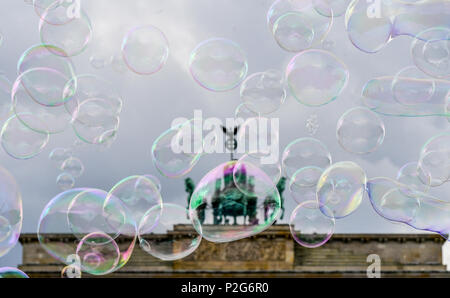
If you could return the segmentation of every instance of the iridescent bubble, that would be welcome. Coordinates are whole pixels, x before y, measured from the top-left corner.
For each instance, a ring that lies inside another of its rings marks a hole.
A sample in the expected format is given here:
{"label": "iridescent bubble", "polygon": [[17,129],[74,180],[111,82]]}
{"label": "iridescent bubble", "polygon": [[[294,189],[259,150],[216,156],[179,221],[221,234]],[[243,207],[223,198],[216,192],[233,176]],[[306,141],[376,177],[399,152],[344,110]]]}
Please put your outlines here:
{"label": "iridescent bubble", "polygon": [[174,204],[166,203],[162,205],[155,206],[148,210],[143,217],[139,227],[139,239],[140,247],[146,252],[159,259],[166,261],[171,261],[181,259],[193,253],[200,245],[202,237],[192,227],[192,230],[180,237],[174,237],[168,233],[176,232],[179,227],[183,225],[183,232],[186,226],[191,224],[188,219],[188,210],[181,206]]}
{"label": "iridescent bubble", "polygon": [[157,28],[153,26],[141,26],[131,29],[125,36],[122,45],[122,53],[124,61],[131,70],[137,74],[146,75],[152,74],[159,71],[166,64],[169,54],[169,49],[168,42],[163,32],[162,32]]}
{"label": "iridescent bubble", "polygon": [[308,106],[321,106],[329,103],[337,98],[345,88],[349,79],[349,72],[346,65],[342,62],[332,53],[322,50],[307,50],[296,55],[289,63],[286,70],[286,78],[289,88],[296,99],[301,103]]}
{"label": "iridescent bubble", "polygon": [[307,201],[313,201],[317,202],[317,196],[316,191],[317,183],[323,172],[323,169],[316,167],[312,166],[299,169],[299,170],[294,173],[289,182],[289,189],[290,193],[294,200],[298,203],[303,203]]}
{"label": "iridescent bubble", "polygon": [[153,164],[162,175],[173,178],[180,177],[190,172],[200,158],[203,151],[203,139],[198,139],[198,133],[195,132],[202,128],[196,125],[194,119],[173,127],[165,132],[154,141],[151,152]]}
{"label": "iridescent bubble", "polygon": [[49,155],[49,160],[50,160],[57,163],[59,168],[63,162],[69,158],[73,156],[73,150],[70,148],[56,148],[52,150]]}
{"label": "iridescent bubble", "polygon": [[31,114],[20,114],[20,118],[16,115],[9,118],[4,124],[0,134],[1,142],[3,148],[7,154],[16,159],[30,159],[41,153],[48,143],[49,139],[49,133],[41,133],[33,130],[28,127],[19,119],[25,119],[29,122],[37,123],[41,120]]}
{"label": "iridescent bubble", "polygon": [[[378,52],[394,38],[401,35],[406,35],[414,37],[419,36],[421,31],[433,27],[448,27],[449,23],[448,13],[449,5],[448,1],[424,1],[411,4],[400,1],[382,1],[370,2],[362,0],[354,0],[349,6],[346,13],[345,21],[347,32],[352,43],[359,49],[365,52],[370,53]],[[427,40],[422,37],[421,40]]]}
{"label": "iridescent bubble", "polygon": [[100,232],[94,232],[85,236],[80,242],[77,247],[76,254],[80,259],[83,270],[95,275],[105,275],[114,271],[115,271],[119,264],[121,259],[121,252],[118,243],[108,234]]}
{"label": "iridescent bubble", "polygon": [[450,28],[439,27],[437,28],[431,28],[424,31],[417,35],[411,46],[411,54],[415,64],[420,70],[433,77],[438,78],[450,78]]}
{"label": "iridescent bubble", "polygon": [[356,211],[361,203],[365,193],[367,180],[365,172],[360,166],[353,162],[346,161],[334,164],[324,171],[317,184],[317,196],[320,208],[324,215],[337,219],[345,217]]}
{"label": "iridescent bubble", "polygon": [[33,0],[33,5],[36,13],[40,18],[46,22],[51,25],[63,25],[71,21],[75,17],[70,17],[68,10],[74,5],[76,5],[77,1],[71,2],[73,1],[57,0]]}
{"label": "iridescent bubble", "polygon": [[325,145],[319,140],[311,138],[300,138],[290,143],[285,149],[282,156],[282,165],[284,172],[287,177],[292,178],[297,171],[306,167],[313,166],[323,169],[328,168],[332,162],[331,154]]}
{"label": "iridescent bubble", "polygon": [[431,182],[431,177],[423,171],[419,170],[419,166],[418,162],[411,162],[404,165],[399,171],[397,175],[397,179],[399,182],[408,186],[408,189],[400,188],[408,196],[414,196],[414,192],[420,192],[425,193],[429,190]]}
{"label": "iridescent bubble", "polygon": [[[250,197],[246,196],[234,185],[233,174],[237,161],[232,161],[220,165],[212,170],[201,179],[191,197],[189,213],[195,229],[200,234],[209,241],[216,242],[228,242],[252,236],[257,234],[269,228],[279,217],[281,213],[281,200],[277,189],[274,189],[273,193],[265,196],[256,196]],[[245,177],[250,180],[251,176]],[[218,198],[216,193],[220,193]]]}
{"label": "iridescent bubble", "polygon": [[162,187],[160,180],[155,176],[150,174],[144,174],[146,175],[142,175],[147,179],[148,179],[155,185],[157,190],[161,193]]}
{"label": "iridescent bubble", "polygon": [[420,207],[420,200],[415,196],[406,195],[414,192],[414,190],[407,185],[388,178],[375,178],[367,181],[367,190],[370,201],[375,211],[381,216],[389,220],[394,221],[408,223],[414,219]]}
{"label": "iridescent bubble", "polygon": [[[80,268],[85,272],[96,275],[103,275],[119,269],[125,265],[131,256],[136,240],[136,224],[132,220],[126,207],[117,199],[110,199],[107,205],[104,204],[108,193],[99,189],[72,189],[61,193],[51,200],[44,209],[39,220],[38,233],[38,238],[41,245],[53,258],[70,266],[74,261],[70,257],[78,253],[83,256],[80,260]],[[92,260],[88,255],[90,251],[108,251],[108,247],[117,246],[118,237],[123,239],[120,246],[120,257],[116,267],[106,266],[111,263],[109,258],[99,259],[98,266],[94,266]],[[62,241],[49,236],[56,233],[66,234],[68,241]],[[99,234],[103,237],[94,237]]]}
{"label": "iridescent bubble", "polygon": [[72,60],[68,56],[64,50],[53,45],[43,44],[39,44],[31,47],[24,52],[19,59],[17,66],[17,72],[19,75],[28,70],[35,68],[49,68],[54,70],[64,75],[69,78],[75,77],[75,67]]}
{"label": "iridescent bubble", "polygon": [[406,105],[414,105],[429,102],[433,96],[435,92],[436,86],[434,80],[426,75],[415,66],[409,66],[399,71],[396,75],[392,82],[392,93],[395,99],[400,103]]}
{"label": "iridescent bubble", "polygon": [[264,163],[263,158],[255,157],[254,156],[245,154],[235,164],[233,172],[233,182],[240,191],[249,196],[260,196],[262,197],[273,192],[278,183],[281,178],[281,166],[278,162],[274,163]]}
{"label": "iridescent bubble", "polygon": [[123,204],[127,207],[137,225],[147,211],[156,206],[162,207],[162,198],[157,185],[154,184],[153,181],[144,176],[130,176],[117,183],[109,192],[105,204],[107,204],[110,198],[121,200]]}
{"label": "iridescent bubble", "polygon": [[57,176],[56,183],[59,188],[64,191],[65,190],[67,190],[73,188],[75,184],[75,180],[74,178],[71,174],[67,173],[63,173]]}
{"label": "iridescent bubble", "polygon": [[[394,96],[392,85],[396,77],[387,76],[385,77],[377,77],[367,82],[362,91],[362,98],[364,105],[376,113],[385,115],[401,117],[414,117],[437,116],[443,116],[448,117],[450,114],[446,113],[444,108],[448,92],[450,85],[449,81],[437,79],[434,79],[435,85],[434,95],[427,102],[420,102],[418,101],[414,104],[404,104],[399,102]],[[404,78],[402,85],[416,91],[404,91],[418,94],[429,94],[430,90],[430,80],[419,80]]]}
{"label": "iridescent bubble", "polygon": [[283,75],[275,70],[269,70],[269,71],[252,74],[242,83],[240,91],[240,96],[247,108],[257,114],[269,114],[277,111],[284,102],[286,98],[286,93]]}
{"label": "iridescent bubble", "polygon": [[247,59],[246,55],[236,42],[221,38],[213,38],[202,42],[192,51],[189,63],[190,71],[195,81],[205,88],[211,91],[228,91],[238,86],[246,77],[248,69]]}
{"label": "iridescent bubble", "polygon": [[[46,16],[51,12],[48,9],[44,14],[43,18],[41,18],[39,26],[40,39],[43,44],[48,44],[53,45],[64,50],[64,56],[70,57],[78,55],[84,51],[88,45],[92,37],[92,26],[90,20],[83,10],[80,11],[80,17],[71,19],[66,23],[58,26],[52,25],[45,21]],[[54,51],[49,49],[53,54],[58,55],[63,54],[59,51]]]}
{"label": "iridescent bubble", "polygon": [[357,154],[367,154],[375,151],[380,147],[384,140],[385,134],[385,127],[383,122],[375,113],[368,109],[363,107],[357,107],[351,109],[342,115],[338,122],[336,133],[338,141],[342,148],[349,152]]}
{"label": "iridescent bubble", "polygon": [[0,268],[0,278],[29,278],[27,274],[20,270],[16,268],[8,267],[4,267]]}
{"label": "iridescent bubble", "polygon": [[[329,32],[331,28],[333,20],[333,13],[329,5],[322,0],[304,1],[278,0],[273,3],[268,12],[267,17],[269,28],[275,39],[281,48],[291,52],[299,52],[321,43]],[[329,18],[325,17],[318,12],[318,10],[330,16]]]}
{"label": "iridescent bubble", "polygon": [[[32,68],[24,72],[18,77],[13,85],[11,93],[11,100],[13,112],[26,126],[35,131],[44,134],[56,134],[65,131],[70,124],[71,116],[62,104],[66,102],[70,99],[70,95],[65,96],[60,92],[64,90],[59,87],[66,84],[66,77],[61,77],[58,72],[50,69],[38,68]],[[34,85],[29,79],[33,77],[43,77],[49,74],[54,74],[62,80],[53,82],[56,76],[50,75],[43,84]],[[53,97],[50,101],[47,101],[47,93]],[[29,90],[35,90],[38,92],[29,92]],[[27,89],[24,86],[32,87]],[[41,102],[36,98],[40,98]],[[27,116],[31,114],[33,117]]]}
{"label": "iridescent bubble", "polygon": [[[418,164],[418,169],[421,173],[421,177],[429,177],[430,181],[430,186],[435,187],[439,186],[446,182],[450,179],[450,132],[445,132],[433,137],[423,146]],[[421,181],[425,183],[428,181]]]}
{"label": "iridescent bubble", "polygon": [[22,200],[20,190],[14,177],[4,168],[0,167],[0,187],[2,191],[0,193],[0,258],[6,254],[16,245],[20,235],[22,226],[23,217]]}
{"label": "iridescent bubble", "polygon": [[291,215],[289,223],[291,233],[295,241],[302,246],[309,248],[314,248],[322,246],[330,239],[334,232],[335,224],[335,219],[324,215],[318,207],[317,201],[306,201],[295,208]]}
{"label": "iridescent bubble", "polygon": [[76,178],[81,177],[84,172],[84,166],[81,160],[75,157],[70,157],[64,161],[60,167],[61,170],[65,173],[70,175],[74,178]]}

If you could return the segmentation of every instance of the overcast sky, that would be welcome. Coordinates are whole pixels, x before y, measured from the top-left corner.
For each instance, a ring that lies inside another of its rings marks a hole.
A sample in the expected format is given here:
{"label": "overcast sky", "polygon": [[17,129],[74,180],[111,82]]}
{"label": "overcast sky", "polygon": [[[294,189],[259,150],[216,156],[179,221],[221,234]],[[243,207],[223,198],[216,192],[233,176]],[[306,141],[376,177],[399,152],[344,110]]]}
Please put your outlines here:
{"label": "overcast sky", "polygon": [[[91,187],[109,190],[115,183],[128,176],[138,174],[157,174],[162,183],[162,195],[165,202],[186,202],[183,179],[162,178],[151,164],[150,150],[153,141],[170,126],[172,120],[178,117],[192,117],[194,109],[201,109],[205,117],[232,118],[235,108],[241,103],[238,89],[222,93],[215,93],[202,88],[190,76],[187,65],[190,52],[201,41],[214,37],[224,37],[237,42],[248,55],[249,74],[270,69],[283,70],[293,55],[282,50],[273,39],[266,24],[266,14],[272,0],[98,0],[82,1],[82,6],[92,21],[94,33],[92,42],[84,53],[73,58],[78,74],[89,73],[100,75],[111,81],[125,99],[118,138],[109,150],[102,152],[88,146],[77,150],[75,154],[85,164],[85,174],[75,182],[77,187]],[[271,116],[280,118],[280,150],[295,139],[309,136],[304,123],[310,115],[317,114],[320,127],[316,136],[330,149],[334,162],[352,160],[365,168],[368,178],[383,176],[395,178],[398,169],[408,162],[417,161],[422,145],[432,136],[449,128],[447,120],[439,117],[407,118],[382,117],[386,127],[386,137],[382,146],[374,153],[362,156],[350,154],[340,147],[335,137],[336,123],[345,111],[360,104],[360,94],[363,86],[370,78],[393,74],[412,63],[409,50],[412,39],[408,37],[398,37],[377,54],[364,54],[351,44],[345,32],[344,18],[336,19],[328,39],[334,43],[332,51],[346,63],[350,71],[350,81],[345,91],[334,103],[318,108],[305,107],[289,97],[280,110]],[[71,130],[53,137],[41,156],[25,161],[14,160],[0,149],[0,163],[14,175],[20,185],[24,206],[23,233],[35,233],[40,215],[45,205],[60,191],[55,181],[60,172],[48,158],[49,152],[56,147],[69,147],[75,142],[75,135]],[[97,71],[89,63],[90,56],[109,56],[119,54],[123,35],[134,25],[151,24],[161,29],[167,36],[170,46],[170,56],[167,63],[160,72],[149,76],[140,76],[129,71],[123,74],[115,72],[109,67]],[[0,68],[12,82],[16,79],[16,64],[23,51],[39,42],[38,24],[39,19],[31,6],[20,0],[2,0],[0,30],[4,38],[0,51]],[[336,222],[336,233],[367,233],[415,232],[410,227],[386,221],[374,212],[366,197],[356,213]],[[204,157],[189,175],[197,182],[206,172],[229,158],[225,153]],[[20,245],[0,260],[0,266],[20,263]],[[286,219],[296,205],[286,191]],[[447,199],[450,185],[432,191],[442,199]]]}

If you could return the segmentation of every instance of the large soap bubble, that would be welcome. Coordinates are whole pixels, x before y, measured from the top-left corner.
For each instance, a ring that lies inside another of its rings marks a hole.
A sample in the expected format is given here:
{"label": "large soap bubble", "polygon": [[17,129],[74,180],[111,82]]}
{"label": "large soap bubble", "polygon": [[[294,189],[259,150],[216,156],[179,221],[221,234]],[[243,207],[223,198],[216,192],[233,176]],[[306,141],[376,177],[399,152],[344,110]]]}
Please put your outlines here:
{"label": "large soap bubble", "polygon": [[[192,224],[188,220],[188,210],[180,205],[166,203],[162,206],[158,205],[151,208],[144,215],[140,224],[138,232],[140,246],[144,251],[161,260],[170,261],[181,259],[193,253],[200,245],[202,237],[193,229]],[[170,233],[176,233],[179,228],[186,232],[186,226],[192,228],[188,232],[179,237],[175,237]]]}
{"label": "large soap bubble", "polygon": [[450,132],[444,132],[433,137],[423,146],[418,164],[418,169],[422,172],[422,176],[429,177],[430,186],[436,187],[441,185],[450,179]]}
{"label": "large soap bubble", "polygon": [[[82,9],[79,18],[73,18],[66,23],[58,26],[52,25],[45,21],[45,16],[40,20],[39,29],[40,37],[42,44],[48,44],[53,45],[64,50],[64,55],[70,57],[81,54],[86,48],[91,40],[92,36],[92,26],[90,20]],[[54,51],[49,48],[52,53],[56,55],[61,55],[61,51]],[[48,9],[44,14],[51,13]]]}
{"label": "large soap bubble", "polygon": [[356,211],[364,198],[367,179],[364,170],[354,162],[346,161],[334,164],[324,171],[317,184],[317,196],[321,210],[326,216],[338,219],[345,217]]}
{"label": "large soap bubble", "polygon": [[232,41],[221,38],[214,38],[202,42],[192,52],[189,62],[190,70],[193,77],[202,87],[212,91],[228,91],[238,86],[246,77],[248,69],[247,57],[239,45]]}
{"label": "large soap bubble", "polygon": [[[411,45],[411,54],[415,64],[418,68],[432,77],[450,79],[450,31],[449,27],[438,27],[428,29],[418,34]],[[447,12],[447,20],[448,16],[448,9]]]}
{"label": "large soap bubble", "polygon": [[269,114],[278,110],[284,102],[286,98],[286,93],[283,75],[279,72],[275,70],[269,70],[269,71],[257,73],[251,75],[241,84],[240,96],[247,108],[257,114]]}
{"label": "large soap bubble", "polygon": [[0,268],[0,278],[29,278],[27,274],[20,270],[16,268],[8,267],[4,267]]}
{"label": "large soap bubble", "polygon": [[436,87],[435,81],[422,72],[417,67],[413,66],[408,67],[404,68],[398,72],[392,82],[392,92],[395,99],[400,103],[406,105],[414,105],[429,102],[432,98],[434,94]]}
{"label": "large soap bubble", "polygon": [[267,14],[267,20],[269,28],[279,46],[285,50],[292,52],[299,52],[321,43],[330,31],[333,21],[333,12],[330,6],[322,0],[306,1],[278,0],[273,3]]}
{"label": "large soap bubble", "polygon": [[6,254],[17,244],[21,231],[23,218],[22,201],[19,188],[14,178],[7,170],[0,166],[0,186],[1,190],[0,195],[0,258]]}
{"label": "large soap bubble", "polygon": [[[106,200],[108,193],[104,191],[96,189],[81,188],[68,190],[59,194],[48,203],[41,215],[38,227],[38,239],[41,245],[53,258],[71,266],[71,257],[77,254],[80,259],[80,266],[82,271],[96,275],[102,275],[110,273],[119,269],[125,265],[131,256],[137,237],[137,227],[128,210],[118,198]],[[69,241],[62,241],[48,236],[56,233],[67,234]],[[117,246],[119,249],[120,255],[115,254]]]}
{"label": "large soap bubble", "polygon": [[448,12],[450,5],[448,1],[421,1],[414,3],[406,3],[403,1],[377,1],[353,0],[348,7],[345,18],[345,23],[347,32],[352,43],[359,49],[368,53],[374,53],[379,51],[383,48],[394,38],[401,35],[406,35],[416,37],[424,30],[433,27],[448,27],[449,23]]}
{"label": "large soap bubble", "polygon": [[365,154],[373,152],[379,148],[384,141],[385,133],[385,127],[383,121],[375,113],[368,109],[363,107],[357,107],[351,109],[343,114],[339,120],[337,126],[336,134],[340,145],[347,151],[358,154]]}
{"label": "large soap bubble", "polygon": [[328,104],[337,98],[344,91],[349,79],[349,72],[347,66],[342,62],[333,54],[327,51],[314,49],[301,52],[294,57],[289,63],[286,70],[286,78],[289,88],[296,99],[301,103],[308,106],[320,106]]}
{"label": "large soap bubble", "polygon": [[[144,176],[130,176],[117,183],[109,192],[106,202],[112,199],[114,200],[118,198],[129,210],[136,224],[140,223],[142,218],[146,212],[156,206],[162,207],[162,198],[158,189],[158,186],[153,183],[153,181]],[[152,223],[156,225],[156,222]]]}
{"label": "large soap bubble", "polygon": [[[236,187],[233,180],[233,172],[236,165],[237,161],[232,161],[220,165],[211,171],[203,177],[196,187],[194,192],[191,197],[189,214],[195,228],[199,234],[209,241],[216,242],[228,242],[241,239],[255,235],[265,230],[269,227],[277,220],[281,213],[281,199],[276,187],[270,195],[262,196],[247,196]],[[242,180],[246,179],[250,181],[256,177],[246,176],[242,173]],[[264,178],[264,173],[259,174]]]}
{"label": "large soap bubble", "polygon": [[418,162],[410,162],[401,167],[397,175],[397,179],[399,182],[408,186],[407,192],[404,194],[414,196],[414,192],[420,192],[424,193],[428,192],[431,183],[431,179],[430,175],[421,170],[420,170]]}
{"label": "large soap bubble", "polygon": [[282,156],[282,165],[284,172],[287,177],[292,178],[297,171],[305,167],[314,166],[323,169],[328,168],[332,162],[331,154],[325,145],[319,140],[312,138],[300,138],[290,143],[285,149]]}
{"label": "large soap bubble", "polygon": [[165,132],[154,141],[151,152],[153,163],[160,173],[167,177],[171,177],[173,178],[183,176],[192,170],[200,158],[203,152],[203,139],[199,133],[195,133],[202,129],[196,124],[196,120],[194,119],[173,127]]}
{"label": "large soap bubble", "polygon": [[317,201],[317,197],[316,190],[318,181],[323,173],[323,169],[312,166],[308,166],[300,169],[294,173],[289,182],[289,189],[290,193],[295,201],[300,204],[308,201]]}
{"label": "large soap bubble", "polygon": [[[439,79],[434,79],[435,87],[432,97],[423,102],[424,97],[420,97],[421,99],[409,97],[405,99],[396,89],[397,97],[394,94],[393,87],[396,77],[387,76],[385,77],[378,77],[368,81],[363,88],[362,93],[363,104],[376,113],[392,116],[403,117],[450,116],[445,110],[446,99],[448,95],[448,91],[450,87],[450,82],[445,80]],[[401,89],[407,93],[422,94],[430,94],[431,79],[428,79],[402,78]]]}
{"label": "large soap bubble", "polygon": [[20,120],[18,115],[14,115],[5,122],[0,133],[1,145],[7,154],[16,159],[21,159],[23,160],[32,158],[41,153],[47,145],[49,141],[49,134],[35,131],[25,125],[21,119],[25,119],[29,122],[38,123],[41,121],[32,114],[20,114]]}
{"label": "large soap bubble", "polygon": [[295,208],[291,215],[289,223],[291,233],[295,241],[302,246],[309,248],[314,248],[322,246],[330,239],[334,232],[335,224],[335,219],[324,215],[318,207],[317,201],[306,201]]}
{"label": "large soap bubble", "polygon": [[152,74],[160,70],[166,62],[169,54],[169,49],[168,42],[164,34],[157,28],[153,26],[140,26],[134,28],[128,32],[124,38],[122,45],[122,53],[124,61],[131,70],[137,74],[146,75]]}

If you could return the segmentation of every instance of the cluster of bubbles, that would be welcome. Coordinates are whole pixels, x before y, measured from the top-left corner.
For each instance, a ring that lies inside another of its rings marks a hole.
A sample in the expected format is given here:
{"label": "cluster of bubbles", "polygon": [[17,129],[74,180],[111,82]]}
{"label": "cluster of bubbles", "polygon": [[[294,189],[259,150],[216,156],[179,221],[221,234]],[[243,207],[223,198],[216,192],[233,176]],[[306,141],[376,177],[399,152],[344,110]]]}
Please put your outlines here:
{"label": "cluster of bubbles", "polygon": [[75,184],[77,178],[81,177],[84,172],[84,166],[81,160],[73,155],[73,148],[63,148],[59,147],[52,150],[49,155],[49,160],[55,163],[57,167],[61,172],[56,179],[56,183],[58,187],[62,190],[67,190],[73,188]]}
{"label": "cluster of bubbles", "polygon": [[[188,239],[172,239],[168,241],[161,240],[168,230],[173,230],[176,225],[180,224],[187,213],[186,208],[173,204],[164,204],[160,193],[161,185],[158,179],[151,175],[138,175],[128,177],[119,182],[108,192],[100,189],[86,188],[78,188],[66,190],[53,198],[44,209],[39,220],[38,231],[38,239],[42,247],[53,257],[69,266],[73,266],[73,256],[77,255],[80,271],[95,275],[102,275],[109,274],[123,267],[128,262],[137,242],[144,251],[157,258],[164,260],[174,260],[187,256],[197,248],[201,240],[201,236],[193,235]],[[52,238],[49,232],[66,234],[70,241],[63,241]],[[64,271],[71,269],[66,267]]]}

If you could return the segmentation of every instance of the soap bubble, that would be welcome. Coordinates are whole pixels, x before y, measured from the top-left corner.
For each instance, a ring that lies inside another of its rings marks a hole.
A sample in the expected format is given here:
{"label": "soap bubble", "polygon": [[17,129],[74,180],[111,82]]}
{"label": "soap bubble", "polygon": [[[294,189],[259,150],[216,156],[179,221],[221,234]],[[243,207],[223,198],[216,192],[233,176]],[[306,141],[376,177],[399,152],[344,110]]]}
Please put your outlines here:
{"label": "soap bubble", "polygon": [[262,197],[272,192],[281,178],[281,166],[278,162],[274,163],[264,163],[262,158],[260,158],[245,154],[235,164],[233,172],[233,180],[236,187],[244,194],[250,196],[260,196]]}
{"label": "soap bubble", "polygon": [[64,173],[68,174],[74,178],[76,178],[81,177],[84,172],[84,166],[81,160],[75,157],[70,157],[64,161],[61,165],[60,168]]}
{"label": "soap bubble", "polygon": [[157,28],[153,26],[140,26],[134,28],[128,32],[124,38],[122,45],[122,52],[124,61],[131,70],[137,74],[146,75],[152,74],[159,71],[163,67],[167,60],[169,53],[169,49],[168,42],[163,32],[162,32]]}
{"label": "soap bubble", "polygon": [[[279,0],[273,3],[267,14],[267,20],[270,30],[280,47],[291,52],[300,52],[318,44],[324,40],[331,28],[333,20],[333,13],[329,5],[321,0],[309,1],[301,1]],[[330,16],[329,18],[325,17],[318,12],[318,10]]]}
{"label": "soap bubble", "polygon": [[[384,3],[384,1],[379,1],[374,3],[363,0],[353,0],[350,4],[347,10],[345,18],[345,24],[348,35],[353,45],[362,51],[368,53],[375,53],[382,49],[391,39],[391,33],[393,26],[392,21],[381,12],[383,12],[389,9]],[[379,9],[373,9],[379,5]]]}
{"label": "soap bubble", "polygon": [[399,182],[408,186],[408,189],[402,189],[400,190],[405,191],[405,195],[410,196],[414,196],[414,192],[420,192],[425,193],[430,189],[431,179],[429,175],[419,169],[419,165],[418,162],[411,162],[404,165],[399,171],[397,175],[397,179]]}
{"label": "soap bubble", "polygon": [[300,169],[294,173],[289,182],[289,189],[290,193],[294,200],[298,203],[303,203],[307,201],[317,201],[317,195],[316,193],[317,183],[323,172],[323,169],[316,167],[313,166],[309,167],[305,167]]}
{"label": "soap bubble", "polygon": [[130,176],[117,183],[109,192],[105,204],[107,204],[110,198],[121,200],[123,204],[127,207],[134,221],[138,224],[147,211],[156,206],[162,206],[162,198],[157,185],[154,184],[153,181],[144,176]]}
{"label": "soap bubble", "polygon": [[392,82],[392,93],[395,99],[400,103],[406,105],[414,105],[430,101],[433,96],[435,92],[436,86],[434,80],[426,75],[415,66],[409,66],[399,71],[396,75]]}
{"label": "soap bubble", "polygon": [[247,74],[248,68],[247,59],[246,55],[236,42],[221,38],[214,38],[202,42],[192,52],[189,62],[190,71],[194,79],[203,87],[211,91],[228,91],[238,86],[243,81]]}
{"label": "soap bubble", "polygon": [[73,188],[75,184],[75,180],[73,176],[71,174],[67,173],[62,173],[57,177],[56,182],[57,186],[62,190],[67,190]]}
{"label": "soap bubble", "polygon": [[50,160],[58,164],[58,167],[60,167],[62,163],[73,155],[73,150],[70,148],[55,148],[50,152],[49,156],[49,160]]}
{"label": "soap bubble", "polygon": [[[68,22],[58,26],[52,25],[41,19],[39,26],[40,39],[43,44],[48,44],[53,45],[64,50],[64,55],[70,57],[78,55],[84,51],[88,45],[92,37],[92,25],[87,15],[81,10],[80,18],[73,18]],[[61,51],[53,51],[50,47],[49,50],[56,55],[61,55]],[[49,13],[48,9],[45,14]]]}
{"label": "soap bubble", "polygon": [[179,226],[183,225],[183,230],[185,225],[191,225],[188,220],[188,209],[175,204],[166,203],[162,205],[155,206],[148,210],[143,217],[139,227],[139,240],[140,246],[144,251],[157,258],[166,261],[172,261],[184,258],[192,253],[199,247],[202,237],[193,229],[179,237],[175,237],[170,233],[176,233]]}
{"label": "soap bubble", "polygon": [[73,19],[68,13],[68,9],[70,9],[72,3],[68,1],[62,0],[33,0],[32,3],[36,13],[41,19],[51,25],[55,25],[55,26],[67,24],[69,22]]}
{"label": "soap bubble", "polygon": [[342,148],[349,152],[357,154],[365,154],[373,152],[379,148],[384,141],[385,133],[385,129],[384,124],[380,118],[375,113],[368,109],[363,107],[355,107],[344,113],[338,121],[336,133],[338,141]]}
{"label": "soap bubble", "polygon": [[[109,199],[107,204],[104,204],[108,194],[104,191],[96,189],[81,188],[68,190],[59,194],[48,203],[41,215],[38,228],[38,238],[41,245],[53,258],[68,265],[73,264],[69,257],[78,253],[82,255],[80,267],[85,272],[96,275],[103,275],[119,269],[125,265],[131,256],[137,238],[136,234],[137,230],[136,223],[131,219],[129,211],[118,199]],[[120,245],[120,257],[116,267],[111,268],[110,258],[95,258],[95,253],[111,251],[110,247],[118,246],[118,238],[121,238]],[[56,233],[67,235],[67,242],[49,236]],[[98,261],[96,266],[94,259]]]}
{"label": "soap bubble", "polygon": [[[423,146],[418,164],[418,168],[421,173],[421,177],[430,177],[430,186],[435,187],[439,186],[446,182],[450,179],[450,132],[445,132],[433,137]],[[423,181],[421,182],[425,183],[428,181]]]}
{"label": "soap bubble", "polygon": [[27,274],[20,270],[15,268],[9,267],[4,267],[0,268],[0,278],[29,278]]}
{"label": "soap bubble", "polygon": [[323,50],[307,50],[298,54],[290,61],[286,71],[286,78],[289,88],[296,99],[301,103],[308,106],[321,106],[329,103],[337,98],[345,88],[349,79],[349,72],[346,65],[331,53]]}
{"label": "soap bubble", "polygon": [[22,226],[23,217],[22,200],[20,190],[14,177],[4,168],[0,167],[0,186],[1,190],[0,197],[0,258],[6,254],[16,245],[20,235]]}
{"label": "soap bubble", "polygon": [[367,190],[370,201],[375,211],[381,216],[389,220],[407,223],[411,222],[415,217],[420,207],[420,200],[415,196],[408,195],[415,191],[407,185],[388,178],[383,178],[381,177],[368,180],[367,183]]}
{"label": "soap bubble", "polygon": [[415,64],[420,70],[433,77],[438,78],[444,78],[446,79],[450,78],[450,29],[448,28],[438,27],[440,28],[431,28],[424,31],[417,35],[411,46],[411,54]]}
{"label": "soap bubble", "polygon": [[142,175],[147,179],[150,180],[156,187],[157,191],[161,192],[162,188],[161,182],[160,181],[156,176],[149,174],[144,174],[146,175]]}
{"label": "soap bubble", "polygon": [[[386,115],[400,117],[414,117],[437,116],[449,116],[444,109],[448,92],[450,85],[449,81],[439,79],[435,79],[435,88],[433,96],[427,102],[420,102],[418,101],[414,104],[404,104],[399,102],[394,96],[392,86],[395,77],[387,76],[385,77],[377,77],[367,82],[362,91],[362,98],[364,105],[376,113]],[[403,86],[411,88],[417,91],[408,91],[419,94],[425,94],[429,93],[430,87],[430,80],[421,80],[405,79]]]}
{"label": "soap bubble", "polygon": [[173,127],[165,132],[154,141],[151,152],[152,156],[152,160],[155,166],[162,175],[173,178],[180,177],[190,172],[202,155],[203,149],[203,139],[197,139],[198,132],[201,128],[196,125],[196,120],[194,119]]}
{"label": "soap bubble", "polygon": [[118,243],[108,234],[100,232],[93,232],[83,237],[77,247],[76,254],[80,259],[82,269],[94,275],[105,275],[116,270],[121,258],[121,254]]}
{"label": "soap bubble", "polygon": [[313,166],[323,169],[328,168],[332,162],[331,154],[325,145],[319,140],[311,138],[300,138],[290,143],[285,149],[282,156],[282,165],[284,172],[287,177],[292,178],[297,171],[308,166]]}
{"label": "soap bubble", "polygon": [[68,56],[66,52],[62,49],[54,45],[42,44],[32,46],[23,53],[19,59],[17,65],[17,72],[19,75],[23,73],[28,70],[36,68],[49,68],[54,70],[60,73],[69,78],[73,78],[75,75],[75,67],[72,60]]}
{"label": "soap bubble", "polygon": [[330,239],[334,232],[335,224],[335,219],[325,216],[318,207],[317,201],[306,201],[295,208],[291,215],[289,223],[291,233],[295,241],[302,246],[309,248],[314,248],[322,246]]}
{"label": "soap bubble", "polygon": [[15,115],[9,118],[4,124],[0,134],[1,142],[3,148],[7,154],[16,159],[21,159],[23,160],[32,158],[41,153],[48,143],[50,134],[37,132],[31,129],[22,123],[21,119],[25,119],[29,122],[40,122],[33,114],[20,114],[20,119],[19,116]]}
{"label": "soap bubble", "polygon": [[269,71],[252,74],[242,83],[240,93],[241,98],[245,103],[247,108],[257,114],[269,114],[277,111],[284,102],[286,98],[286,93],[284,85],[284,79],[281,73],[275,70],[269,70]]}
{"label": "soap bubble", "polygon": [[323,172],[317,184],[317,196],[321,210],[326,216],[338,219],[348,216],[355,211],[361,203],[365,193],[367,179],[364,170],[354,162],[347,161],[343,162],[335,163]]}
{"label": "soap bubble", "polygon": [[[201,179],[191,197],[189,214],[196,231],[209,241],[216,242],[228,242],[252,236],[257,234],[267,229],[277,220],[281,213],[281,199],[276,187],[271,194],[264,196],[254,196],[250,197],[246,196],[234,185],[233,174],[237,161],[231,161],[220,165],[212,170]],[[245,177],[250,179],[253,177]]]}

